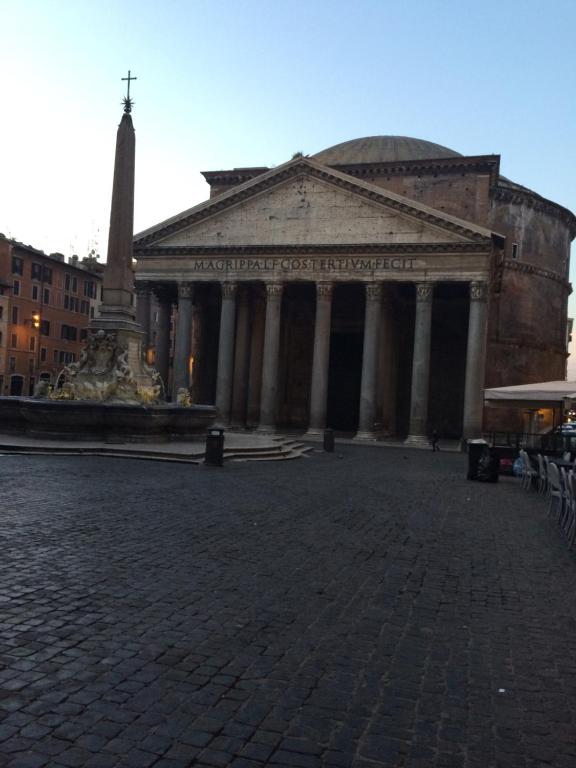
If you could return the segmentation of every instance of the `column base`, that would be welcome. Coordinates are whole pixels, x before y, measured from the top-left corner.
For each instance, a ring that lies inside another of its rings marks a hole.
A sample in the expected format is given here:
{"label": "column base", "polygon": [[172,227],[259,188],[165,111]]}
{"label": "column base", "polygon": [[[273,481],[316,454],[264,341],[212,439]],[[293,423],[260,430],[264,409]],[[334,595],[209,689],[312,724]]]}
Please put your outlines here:
{"label": "column base", "polygon": [[421,448],[425,448],[430,449],[431,445],[430,441],[427,436],[421,435],[408,435],[404,441],[404,445],[410,447]]}
{"label": "column base", "polygon": [[324,428],[310,428],[304,433],[303,438],[322,438],[324,434]]}
{"label": "column base", "polygon": [[369,441],[373,442],[377,440],[379,436],[376,432],[372,431],[358,431],[355,435],[353,439],[356,440]]}
{"label": "column base", "polygon": [[255,431],[258,434],[267,435],[271,435],[276,433],[276,428],[272,425],[259,425]]}

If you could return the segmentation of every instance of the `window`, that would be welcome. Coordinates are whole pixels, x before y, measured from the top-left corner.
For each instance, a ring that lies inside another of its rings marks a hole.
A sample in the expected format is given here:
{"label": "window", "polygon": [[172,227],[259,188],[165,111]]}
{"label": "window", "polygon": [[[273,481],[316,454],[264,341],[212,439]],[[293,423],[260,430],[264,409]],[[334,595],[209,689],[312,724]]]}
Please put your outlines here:
{"label": "window", "polygon": [[29,342],[29,350],[31,351],[35,351],[36,345],[36,338],[35,336],[31,336]]}
{"label": "window", "polygon": [[[0,346],[2,346],[3,340],[3,333],[4,332],[0,331]],[[1,393],[1,389],[0,387],[0,391]]]}
{"label": "window", "polygon": [[69,297],[66,293],[64,296],[64,309],[69,309]]}
{"label": "window", "polygon": [[46,288],[43,291],[43,304],[45,305],[49,305],[50,301],[50,290]]}
{"label": "window", "polygon": [[49,284],[53,283],[52,282],[52,269],[48,267],[44,266],[43,269],[42,273],[42,277],[43,281]]}
{"label": "window", "polygon": [[18,318],[19,314],[18,307],[13,305],[12,310],[12,324],[18,324]]}
{"label": "window", "polygon": [[48,320],[43,320],[41,321],[40,330],[40,334],[45,336],[49,336],[50,334],[50,321]]}
{"label": "window", "polygon": [[79,302],[78,298],[74,297],[71,297],[70,302],[70,309],[76,312],[80,311],[79,310]]}
{"label": "window", "polygon": [[23,260],[13,255],[12,260],[12,273],[14,274],[23,275]]}
{"label": "window", "polygon": [[66,273],[65,276],[65,291],[70,291],[71,278],[70,274]]}
{"label": "window", "polygon": [[14,279],[13,284],[13,295],[15,296],[19,296],[20,294],[20,281]]}
{"label": "window", "polygon": [[88,315],[89,313],[89,302],[84,300],[82,300],[80,306],[80,310],[82,314]]}
{"label": "window", "polygon": [[56,349],[54,349],[53,352],[53,361],[54,363],[58,363],[59,359],[59,351]]}
{"label": "window", "polygon": [[24,380],[23,376],[19,375],[15,375],[11,377],[10,390],[10,396],[21,396],[23,389]]}
{"label": "window", "polygon": [[10,358],[9,356],[9,372],[11,372],[15,371],[16,365],[16,358],[11,356]]}
{"label": "window", "polygon": [[75,326],[71,326],[66,324],[62,324],[61,331],[61,338],[71,341],[77,341],[77,329]]}
{"label": "window", "polygon": [[84,296],[90,298],[96,298],[96,284],[92,281],[84,281]]}
{"label": "window", "polygon": [[3,319],[3,313],[4,307],[0,305],[0,320]]}
{"label": "window", "polygon": [[80,341],[82,341],[86,340],[87,336],[87,330],[86,328],[82,328],[80,331]]}
{"label": "window", "polygon": [[77,293],[78,285],[78,281],[76,276],[72,277],[72,284],[71,288],[73,293]]}
{"label": "window", "polygon": [[94,307],[90,307],[90,316],[93,320],[94,316]]}
{"label": "window", "polygon": [[40,350],[40,358],[41,362],[45,362],[47,358],[47,349],[44,347],[43,346]]}
{"label": "window", "polygon": [[34,280],[41,280],[42,278],[42,265],[37,263],[32,263],[31,268],[31,278]]}
{"label": "window", "polygon": [[32,299],[34,300],[38,300],[39,294],[39,290],[38,286],[34,284],[32,287]]}
{"label": "window", "polygon": [[518,259],[518,243],[512,243],[512,259]]}
{"label": "window", "polygon": [[13,348],[17,348],[17,334],[13,333],[11,336],[11,347]]}
{"label": "window", "polygon": [[32,374],[34,371],[34,360],[33,358],[29,358],[28,363],[28,370],[29,374]]}

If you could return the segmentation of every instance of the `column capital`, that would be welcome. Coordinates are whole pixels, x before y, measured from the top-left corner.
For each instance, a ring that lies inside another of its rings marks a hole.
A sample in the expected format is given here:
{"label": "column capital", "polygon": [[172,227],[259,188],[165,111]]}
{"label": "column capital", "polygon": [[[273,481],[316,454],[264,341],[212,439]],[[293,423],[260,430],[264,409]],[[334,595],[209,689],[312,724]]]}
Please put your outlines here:
{"label": "column capital", "polygon": [[333,283],[326,281],[320,281],[316,283],[316,293],[318,299],[331,299],[333,292]]}
{"label": "column capital", "polygon": [[151,284],[147,281],[137,281],[134,285],[135,292],[139,296],[145,296],[151,292]]}
{"label": "column capital", "polygon": [[237,293],[238,286],[236,282],[225,281],[227,282],[221,282],[222,299],[234,299]]}
{"label": "column capital", "polygon": [[367,301],[373,302],[377,302],[381,301],[382,295],[382,284],[378,282],[376,283],[370,283],[366,284],[366,297]]}
{"label": "column capital", "polygon": [[194,285],[191,283],[182,282],[178,284],[178,299],[190,299],[193,297]]}
{"label": "column capital", "polygon": [[283,283],[274,283],[270,282],[265,284],[267,300],[279,300],[282,296],[284,286]]}
{"label": "column capital", "polygon": [[486,301],[488,293],[488,286],[487,282],[483,281],[473,281],[469,283],[470,287],[470,301]]}
{"label": "column capital", "polygon": [[419,302],[428,302],[432,300],[434,284],[431,282],[424,283],[416,283],[416,300]]}

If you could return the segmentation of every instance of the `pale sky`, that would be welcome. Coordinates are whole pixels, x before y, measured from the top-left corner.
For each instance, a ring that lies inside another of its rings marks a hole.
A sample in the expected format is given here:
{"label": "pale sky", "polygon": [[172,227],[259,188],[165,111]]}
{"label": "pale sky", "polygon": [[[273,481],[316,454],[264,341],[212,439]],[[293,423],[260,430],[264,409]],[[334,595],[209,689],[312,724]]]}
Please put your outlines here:
{"label": "pale sky", "polygon": [[[299,150],[309,155],[341,141],[378,134],[405,135],[440,143],[464,154],[501,154],[501,173],[576,212],[576,50],[573,33],[576,22],[576,0],[357,0],[0,0],[2,118],[0,122],[0,232],[44,250],[84,256],[93,246],[105,259],[116,127],[120,119],[127,69],[139,79],[132,85],[133,117],[137,135],[135,229],[139,231],[206,199],[209,191],[199,171],[255,165],[279,165]],[[571,297],[571,313],[576,315],[576,301]]]}

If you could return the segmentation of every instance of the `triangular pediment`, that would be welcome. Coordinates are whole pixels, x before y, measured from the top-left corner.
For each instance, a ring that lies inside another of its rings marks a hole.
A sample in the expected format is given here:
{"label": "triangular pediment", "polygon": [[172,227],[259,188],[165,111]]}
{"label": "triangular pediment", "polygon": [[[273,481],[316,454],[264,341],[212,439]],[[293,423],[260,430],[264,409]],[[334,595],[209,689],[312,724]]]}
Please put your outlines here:
{"label": "triangular pediment", "polygon": [[306,158],[299,158],[268,172],[136,236],[135,244],[138,249],[150,246],[160,247],[267,246],[291,245],[314,246],[319,245],[420,244],[487,242],[491,237],[490,231],[428,207],[328,168]]}

